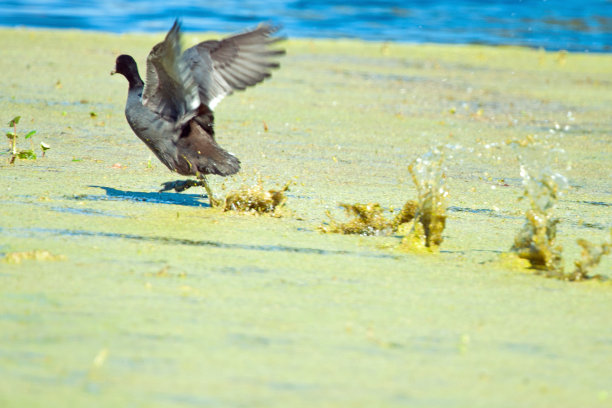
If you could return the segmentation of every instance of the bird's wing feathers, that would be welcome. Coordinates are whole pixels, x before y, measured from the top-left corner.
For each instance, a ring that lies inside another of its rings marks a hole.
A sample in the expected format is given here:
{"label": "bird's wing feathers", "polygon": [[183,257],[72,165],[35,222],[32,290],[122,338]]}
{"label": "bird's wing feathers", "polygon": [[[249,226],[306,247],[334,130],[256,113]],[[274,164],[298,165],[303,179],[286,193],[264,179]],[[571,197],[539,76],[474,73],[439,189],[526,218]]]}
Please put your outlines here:
{"label": "bird's wing feathers", "polygon": [[271,48],[273,44],[283,39],[272,36],[279,28],[266,24],[261,24],[253,30],[226,38],[220,41],[214,40],[202,42],[192,47],[185,52],[183,59],[190,68],[193,76],[198,85],[200,100],[212,109],[222,98],[236,90],[243,90],[247,87],[254,85],[271,76],[271,70],[280,67],[277,58],[285,53],[285,51]]}
{"label": "bird's wing feathers", "polygon": [[180,25],[177,19],[168,33],[164,41],[154,46],[147,59],[147,66],[146,81],[142,97],[143,104],[163,118],[180,124],[185,123],[195,115],[200,104],[200,99],[198,95],[198,87],[188,65],[181,58]]}

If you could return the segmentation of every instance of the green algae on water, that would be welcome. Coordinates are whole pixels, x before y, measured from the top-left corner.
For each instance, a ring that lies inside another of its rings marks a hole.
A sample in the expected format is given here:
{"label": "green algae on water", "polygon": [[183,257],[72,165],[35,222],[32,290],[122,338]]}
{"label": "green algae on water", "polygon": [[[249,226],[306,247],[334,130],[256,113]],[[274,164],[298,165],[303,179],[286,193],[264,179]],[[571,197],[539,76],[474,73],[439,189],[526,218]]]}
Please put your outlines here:
{"label": "green algae on water", "polygon": [[[612,110],[609,75],[612,70],[612,55],[569,54],[562,70],[555,61],[556,53],[509,47],[405,45],[389,43],[389,57],[380,56],[380,45],[346,40],[289,40],[289,63],[270,84],[225,99],[218,110],[221,138],[243,159],[245,168],[261,167],[262,175],[280,182],[264,188],[280,187],[295,176],[302,182],[283,208],[299,211],[305,220],[225,213],[196,204],[202,199],[171,194],[163,201],[130,199],[142,190],[150,191],[168,172],[155,161],[152,169],[145,169],[149,152],[133,135],[124,119],[125,90],[106,74],[118,52],[132,53],[143,66],[150,46],[164,34],[114,36],[95,32],[0,30],[3,43],[3,111],[34,118],[54,149],[47,159],[8,166],[6,153],[0,167],[4,185],[0,240],[2,252],[42,249],[69,257],[65,262],[24,261],[21,265],[0,264],[0,334],[3,407],[23,407],[47,405],[118,406],[138,403],[145,406],[194,405],[303,407],[319,399],[335,406],[378,405],[394,408],[407,405],[407,401],[441,401],[454,406],[499,406],[512,399],[520,406],[604,406],[612,396],[602,355],[610,352],[609,336],[610,284],[564,285],[560,282],[513,273],[505,265],[479,263],[509,248],[522,223],[512,219],[522,187],[492,188],[474,174],[483,171],[508,178],[519,170],[513,161],[485,162],[475,153],[458,166],[445,149],[449,189],[460,205],[474,209],[500,207],[501,219],[489,212],[452,212],[453,233],[445,233],[440,256],[384,255],[362,237],[318,236],[307,229],[326,203],[379,202],[383,208],[416,198],[416,189],[403,197],[395,188],[399,172],[406,173],[406,154],[427,151],[433,134],[443,143],[466,144],[481,136],[493,145],[563,120],[570,107],[575,113],[575,132],[562,140],[578,170],[573,176],[582,188],[569,191],[563,206],[587,221],[598,220],[607,225],[608,206],[585,204],[581,200],[609,203],[609,120]],[[566,221],[560,216],[558,241],[566,233],[572,243],[581,233],[595,244],[602,243],[601,231],[583,225],[561,229]],[[120,196],[78,201],[65,197],[93,193],[90,184],[115,188]],[[404,373],[413,366],[419,368],[407,387],[406,381],[389,381],[389,373]],[[67,47],[83,57],[64,65]],[[598,265],[601,274],[610,275],[610,256]],[[61,90],[55,90],[57,68],[64,67]],[[222,196],[243,184],[234,177]],[[88,214],[53,210],[76,207],[89,210]],[[169,277],[148,275],[161,270],[167,264]],[[326,163],[338,144],[338,162]],[[185,40],[204,39],[202,34],[189,33]],[[120,172],[110,167],[119,160],[126,168]],[[107,121],[107,128],[95,126],[100,117]],[[514,256],[517,268],[529,261]],[[92,108],[99,114],[95,121],[87,116]],[[496,392],[465,392],[475,387]],[[440,371],[449,379],[440,388]],[[454,116],[443,113],[457,104]],[[270,131],[260,130],[263,117]],[[374,239],[398,243],[401,238]]]}

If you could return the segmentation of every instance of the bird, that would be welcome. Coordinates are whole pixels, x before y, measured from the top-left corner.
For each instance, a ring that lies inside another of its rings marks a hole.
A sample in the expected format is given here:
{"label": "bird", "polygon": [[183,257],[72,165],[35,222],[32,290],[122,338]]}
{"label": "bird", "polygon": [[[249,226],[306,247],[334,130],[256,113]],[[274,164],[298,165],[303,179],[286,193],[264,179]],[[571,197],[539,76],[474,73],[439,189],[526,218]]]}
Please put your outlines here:
{"label": "bird", "polygon": [[125,112],[127,122],[133,131],[169,170],[185,176],[195,176],[196,179],[179,180],[163,183],[160,192],[171,190],[180,192],[194,186],[203,186],[206,190],[211,206],[219,205],[206,179],[206,175],[228,176],[240,171],[240,160],[217,143],[215,138],[213,110],[224,97],[257,84],[270,77],[272,70],[280,68],[279,59],[286,52],[274,45],[285,38],[275,35],[281,27],[262,22],[255,28],[218,40],[203,41],[183,51],[181,44],[181,22],[177,18],[163,41],[153,47],[146,60],[146,83],[141,80],[136,62],[132,56],[123,54],[116,58],[115,67],[111,74],[122,74],[129,83]]}

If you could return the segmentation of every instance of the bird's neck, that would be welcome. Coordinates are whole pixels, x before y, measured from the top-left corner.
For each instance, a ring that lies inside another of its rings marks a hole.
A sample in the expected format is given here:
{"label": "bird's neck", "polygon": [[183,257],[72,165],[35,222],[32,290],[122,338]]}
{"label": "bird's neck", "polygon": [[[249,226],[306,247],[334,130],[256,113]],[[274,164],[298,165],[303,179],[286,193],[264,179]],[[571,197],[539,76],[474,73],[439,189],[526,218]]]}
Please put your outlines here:
{"label": "bird's neck", "polygon": [[130,75],[126,76],[129,83],[129,90],[131,91],[136,89],[140,89],[144,87],[144,83],[141,78],[138,72],[137,71],[135,72],[131,72]]}
{"label": "bird's neck", "polygon": [[139,74],[137,65],[134,63],[127,66],[127,69],[122,70],[122,74],[125,76],[129,83],[129,87],[130,91],[141,88],[145,85],[141,78]]}
{"label": "bird's neck", "polygon": [[141,81],[141,85],[135,84],[133,87],[131,82],[128,92],[127,101],[127,105],[132,107],[137,106],[142,106],[142,95],[144,87]]}

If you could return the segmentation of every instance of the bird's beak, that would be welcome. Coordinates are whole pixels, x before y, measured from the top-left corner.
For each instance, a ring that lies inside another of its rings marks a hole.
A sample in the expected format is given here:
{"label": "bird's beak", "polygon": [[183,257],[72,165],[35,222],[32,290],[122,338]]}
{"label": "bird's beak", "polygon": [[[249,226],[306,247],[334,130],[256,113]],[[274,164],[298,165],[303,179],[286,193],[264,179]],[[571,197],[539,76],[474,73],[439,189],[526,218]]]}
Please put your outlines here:
{"label": "bird's beak", "polygon": [[115,69],[113,69],[110,73],[110,75],[113,75],[117,73]]}

